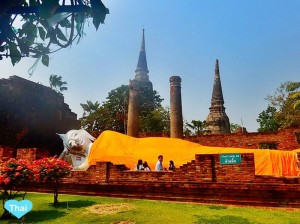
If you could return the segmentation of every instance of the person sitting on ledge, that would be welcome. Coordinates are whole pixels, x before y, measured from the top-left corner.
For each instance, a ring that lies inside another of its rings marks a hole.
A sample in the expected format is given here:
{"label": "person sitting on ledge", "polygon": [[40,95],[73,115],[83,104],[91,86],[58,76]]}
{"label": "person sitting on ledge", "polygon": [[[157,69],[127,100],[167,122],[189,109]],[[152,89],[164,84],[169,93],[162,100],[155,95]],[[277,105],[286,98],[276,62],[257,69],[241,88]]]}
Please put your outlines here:
{"label": "person sitting on ledge", "polygon": [[144,168],[143,163],[141,159],[139,159],[137,165],[136,165],[134,170],[139,171],[140,170],[144,170]]}
{"label": "person sitting on ledge", "polygon": [[143,165],[144,169],[144,171],[151,171],[150,167],[148,165],[147,161],[144,161]]}
{"label": "person sitting on ledge", "polygon": [[175,171],[176,167],[175,166],[173,160],[170,160],[169,171]]}
{"label": "person sitting on ledge", "polygon": [[158,160],[156,164],[155,169],[156,171],[160,171],[164,170],[162,163],[163,161],[163,157],[164,156],[160,155],[158,156]]}

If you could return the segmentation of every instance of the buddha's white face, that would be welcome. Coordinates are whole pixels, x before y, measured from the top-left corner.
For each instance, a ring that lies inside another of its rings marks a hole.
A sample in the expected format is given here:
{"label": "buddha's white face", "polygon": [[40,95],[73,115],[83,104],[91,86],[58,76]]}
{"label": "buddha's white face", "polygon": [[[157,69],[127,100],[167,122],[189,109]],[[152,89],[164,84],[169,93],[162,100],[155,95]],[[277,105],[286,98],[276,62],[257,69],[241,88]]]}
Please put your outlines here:
{"label": "buddha's white face", "polygon": [[92,143],[95,139],[94,137],[90,135],[87,131],[86,131],[82,129],[80,130],[71,130],[69,131],[65,134],[58,134],[61,138],[63,141],[64,146],[64,150],[63,151],[59,157],[67,161],[72,165],[74,170],[84,170],[88,169],[89,166],[88,161],[88,157]]}
{"label": "buddha's white face", "polygon": [[81,130],[71,130],[69,131],[65,134],[59,134],[63,141],[64,147],[66,149],[72,154],[84,153],[84,152],[90,144],[91,143],[96,139],[83,129],[79,129]]}

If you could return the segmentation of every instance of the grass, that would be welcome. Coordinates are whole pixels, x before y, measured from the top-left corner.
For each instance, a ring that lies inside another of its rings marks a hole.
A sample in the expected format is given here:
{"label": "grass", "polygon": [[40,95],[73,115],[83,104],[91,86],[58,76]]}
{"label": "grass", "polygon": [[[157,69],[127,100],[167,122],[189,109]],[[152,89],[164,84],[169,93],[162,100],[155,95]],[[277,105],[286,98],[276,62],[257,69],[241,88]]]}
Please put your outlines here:
{"label": "grass", "polygon": [[[270,209],[215,205],[207,205],[191,203],[158,201],[131,199],[110,198],[94,196],[59,195],[59,206],[53,207],[53,194],[28,193],[25,199],[30,200],[33,204],[33,209],[25,215],[25,223],[74,224],[98,223],[109,224],[113,223],[134,224],[178,224],[246,224],[265,224],[269,223],[284,224],[296,224],[300,223],[300,210],[290,211],[283,209]],[[22,223],[18,219],[14,218],[9,220],[0,220],[0,223]],[[0,211],[3,214],[3,209],[1,206]],[[15,200],[22,200],[20,197]]]}

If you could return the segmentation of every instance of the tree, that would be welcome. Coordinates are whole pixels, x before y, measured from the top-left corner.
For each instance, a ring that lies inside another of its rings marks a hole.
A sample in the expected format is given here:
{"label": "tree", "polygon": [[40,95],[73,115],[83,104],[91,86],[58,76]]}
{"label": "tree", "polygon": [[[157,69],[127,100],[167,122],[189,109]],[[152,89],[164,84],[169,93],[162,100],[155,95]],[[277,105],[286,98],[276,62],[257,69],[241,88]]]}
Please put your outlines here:
{"label": "tree", "polygon": [[188,125],[189,125],[188,121],[185,119],[183,119],[183,135],[186,137],[191,136],[193,134]]}
{"label": "tree", "polygon": [[260,113],[258,118],[257,121],[259,123],[260,127],[258,130],[258,132],[272,132],[276,131],[280,128],[280,124],[276,122],[275,116],[276,114],[276,108],[274,107],[268,106],[268,108],[264,111]]}
{"label": "tree", "polygon": [[93,131],[94,129],[95,123],[99,118],[98,110],[100,106],[100,104],[97,100],[94,104],[93,102],[88,100],[86,104],[80,103],[82,104],[80,104],[84,111],[83,116],[80,120],[81,120],[81,127],[89,131]]}
{"label": "tree", "polygon": [[[104,22],[106,15],[109,11],[100,0],[71,0],[67,1],[63,0],[2,0],[0,6],[0,61],[4,56],[10,58],[13,65],[19,62],[22,57],[30,57],[41,59],[43,64],[48,66],[49,62],[49,54],[53,53],[60,49],[69,47],[77,38],[77,43],[83,35],[84,25],[87,18],[92,17],[94,25],[97,31],[100,24]],[[23,25],[18,26],[19,22]]]}
{"label": "tree", "polygon": [[297,89],[295,84],[292,82],[286,82],[281,84],[280,83],[280,87],[276,89],[274,95],[268,95],[266,99],[268,102],[269,100],[269,106],[276,108],[276,112],[274,115],[274,119],[280,126],[280,128],[288,127],[291,126],[300,125],[300,110],[295,110],[295,105],[297,105],[297,102],[298,98],[294,96],[297,95],[293,90]]}
{"label": "tree", "polygon": [[291,92],[289,96],[289,97],[291,100],[295,100],[293,106],[295,110],[300,110],[300,91],[295,91],[300,89],[300,82],[292,82],[288,85],[287,90]]}
{"label": "tree", "polygon": [[230,123],[230,132],[232,133],[236,131],[238,129],[242,127],[238,124]]}
{"label": "tree", "polygon": [[[5,202],[8,200],[14,199],[16,196],[18,192],[13,192],[15,191],[13,190],[22,185],[23,186],[31,180],[33,179],[33,175],[32,168],[29,162],[23,159],[18,159],[11,158],[2,165],[0,172],[0,186],[1,186],[3,190],[2,194],[3,208],[4,212],[1,217],[3,219],[12,217],[11,216],[11,215],[4,207]],[[23,198],[24,199],[26,193],[24,193]]]}
{"label": "tree", "polygon": [[170,112],[168,107],[164,107],[160,106],[151,111],[146,115],[144,116],[140,115],[140,131],[143,132],[152,132],[165,133],[169,134],[170,132]]}
{"label": "tree", "polygon": [[[126,133],[127,127],[127,119],[128,111],[129,89],[128,85],[122,85],[112,90],[108,94],[106,99],[98,109],[87,115],[86,114],[80,119],[82,123],[82,127],[88,130],[91,130],[91,121],[93,121],[93,130],[101,131],[106,130],[112,130],[117,131],[122,133]],[[143,127],[141,131],[148,130],[152,132],[158,131],[158,127],[151,126],[151,129],[149,119],[156,120],[159,113],[161,116],[165,116],[167,109],[161,108],[161,103],[163,100],[160,96],[157,91],[154,90],[150,96],[150,92],[145,93],[145,95],[141,95],[142,101],[141,99],[142,104],[140,107],[140,126]],[[167,131],[168,127],[167,126],[159,129],[159,132],[163,132]],[[161,117],[159,121],[163,122],[166,120],[165,117]]]}
{"label": "tree", "polygon": [[186,123],[187,128],[191,129],[191,135],[197,136],[198,135],[209,133],[210,132],[206,129],[207,125],[206,121],[194,120],[192,120],[191,123]]}
{"label": "tree", "polygon": [[54,200],[54,205],[58,205],[58,199],[59,187],[61,183],[61,179],[69,174],[72,168],[66,161],[53,157],[45,157],[45,158],[38,160],[34,161],[33,164],[34,169],[35,180],[39,181],[44,182],[53,186]]}
{"label": "tree", "polygon": [[50,88],[56,91],[57,92],[61,93],[63,91],[67,90],[67,87],[64,85],[67,85],[67,82],[66,81],[62,81],[62,76],[52,75],[51,74],[49,78]]}

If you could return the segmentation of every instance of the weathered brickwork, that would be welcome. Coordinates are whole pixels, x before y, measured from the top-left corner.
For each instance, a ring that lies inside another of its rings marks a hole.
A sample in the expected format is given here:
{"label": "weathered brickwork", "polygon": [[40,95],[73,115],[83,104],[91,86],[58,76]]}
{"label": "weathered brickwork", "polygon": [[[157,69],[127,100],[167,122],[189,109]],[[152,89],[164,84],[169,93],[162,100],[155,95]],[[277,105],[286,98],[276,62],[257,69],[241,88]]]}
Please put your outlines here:
{"label": "weathered brickwork", "polygon": [[297,135],[300,131],[300,127],[292,127],[286,128],[281,130],[277,132],[267,133],[243,133],[221,134],[216,134],[204,135],[185,137],[185,141],[186,140],[198,143],[206,146],[229,147],[245,148],[254,149],[259,149],[262,144],[268,144],[273,143],[277,145],[276,149],[283,150],[292,150],[300,148],[300,143],[297,139]]}
{"label": "weathered brickwork", "polygon": [[[254,175],[254,159],[253,154],[242,154],[242,163],[234,165],[222,165],[219,161],[219,155],[196,155],[194,160],[180,167],[175,171],[128,171],[124,165],[116,165],[109,162],[99,162],[92,166],[86,171],[72,171],[69,177],[63,179],[60,189],[60,193],[125,197],[166,200],[192,201],[206,203],[219,203],[238,204],[256,206],[295,207],[300,207],[300,186],[298,177],[291,177],[287,178],[283,177],[257,176]],[[27,189],[31,191],[46,192],[52,192],[50,184],[35,183],[31,183]]]}
{"label": "weathered brickwork", "polygon": [[[72,171],[68,177],[64,178],[59,193],[111,196],[186,201],[194,201],[206,203],[222,203],[252,205],[284,207],[300,207],[300,184],[299,177],[289,177],[255,176],[255,170],[254,157],[253,153],[241,154],[241,164],[228,165],[220,164],[220,154],[199,155],[195,155],[195,159],[176,169],[176,171],[151,171],[147,172],[143,171],[132,171],[127,169],[124,165],[114,164],[110,162],[98,162],[86,171]],[[277,138],[278,147],[286,146],[285,149],[292,149],[299,148],[299,144],[294,133],[300,129],[290,128],[275,133],[263,134],[258,133],[222,135],[198,136],[191,140],[204,141],[206,136],[211,141],[206,140],[206,145],[212,144],[214,139],[214,146],[221,140],[223,146],[230,143],[238,147],[251,139],[253,143],[270,142]],[[25,158],[31,161],[42,157],[46,155],[45,150],[37,149],[20,149],[17,153],[17,158]],[[26,190],[42,192],[52,192],[51,186],[46,184],[36,183],[31,183]],[[0,162],[11,158],[13,154],[13,148],[0,147]]]}
{"label": "weathered brickwork", "polygon": [[4,162],[13,157],[13,149],[9,147],[1,146],[0,144],[0,164]]}

